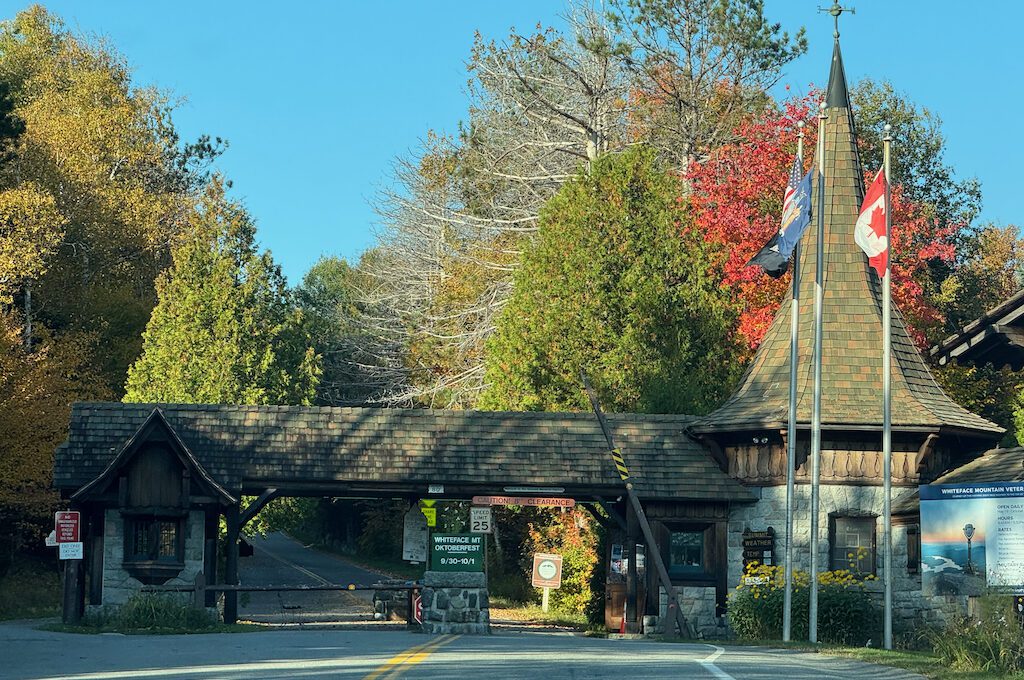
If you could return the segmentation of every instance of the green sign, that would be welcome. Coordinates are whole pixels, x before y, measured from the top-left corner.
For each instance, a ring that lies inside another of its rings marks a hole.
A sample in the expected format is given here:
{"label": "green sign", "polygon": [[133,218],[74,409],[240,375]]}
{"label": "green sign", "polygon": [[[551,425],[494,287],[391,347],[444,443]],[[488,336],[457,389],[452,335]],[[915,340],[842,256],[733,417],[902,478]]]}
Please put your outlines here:
{"label": "green sign", "polygon": [[478,572],[483,571],[484,559],[483,544],[483,536],[479,534],[432,534],[431,539],[431,569],[435,571],[448,572]]}

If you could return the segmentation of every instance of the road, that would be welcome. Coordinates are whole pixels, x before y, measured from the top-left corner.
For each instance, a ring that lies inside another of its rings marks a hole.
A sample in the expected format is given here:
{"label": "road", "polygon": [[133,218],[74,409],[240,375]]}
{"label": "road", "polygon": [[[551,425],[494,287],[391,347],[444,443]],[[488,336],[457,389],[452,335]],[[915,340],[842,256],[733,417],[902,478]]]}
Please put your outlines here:
{"label": "road", "polygon": [[[275,533],[262,538],[258,537],[246,538],[254,547],[254,555],[240,559],[240,581],[247,585],[325,585],[372,584],[383,578],[380,574],[357,567],[339,557],[307,548],[298,541],[283,534]],[[312,592],[265,592],[239,594],[239,619],[262,623],[295,624],[368,623],[373,620],[372,591],[316,591]]]}
{"label": "road", "polygon": [[564,633],[545,633],[430,637],[410,632],[337,629],[270,630],[265,632],[179,636],[78,635],[37,631],[29,623],[0,623],[0,658],[4,659],[2,675],[7,680],[193,679],[252,680],[275,678],[333,678],[375,680],[400,678],[414,680],[462,678],[567,680],[584,678],[618,680],[625,678],[719,680],[837,680],[870,677],[874,680],[907,680],[920,677],[892,669],[812,654],[741,647],[718,647],[708,644],[680,644],[588,638]]}

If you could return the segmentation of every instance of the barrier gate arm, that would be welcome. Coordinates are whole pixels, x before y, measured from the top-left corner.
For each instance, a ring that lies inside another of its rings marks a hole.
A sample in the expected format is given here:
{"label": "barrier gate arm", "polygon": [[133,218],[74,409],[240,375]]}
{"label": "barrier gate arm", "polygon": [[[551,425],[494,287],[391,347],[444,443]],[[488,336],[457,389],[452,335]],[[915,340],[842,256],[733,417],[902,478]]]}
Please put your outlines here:
{"label": "barrier gate arm", "polygon": [[[679,605],[677,593],[673,587],[666,567],[641,504],[634,490],[621,450],[615,444],[612,434],[594,391],[590,385],[585,371],[581,371],[582,381],[609,448],[611,457],[618,473],[625,485],[628,499],[640,525],[645,540],[651,548],[650,552],[656,567],[659,579],[666,591],[669,609],[674,609],[676,623],[682,636],[689,638],[695,637]],[[666,626],[667,632],[675,630]]]}

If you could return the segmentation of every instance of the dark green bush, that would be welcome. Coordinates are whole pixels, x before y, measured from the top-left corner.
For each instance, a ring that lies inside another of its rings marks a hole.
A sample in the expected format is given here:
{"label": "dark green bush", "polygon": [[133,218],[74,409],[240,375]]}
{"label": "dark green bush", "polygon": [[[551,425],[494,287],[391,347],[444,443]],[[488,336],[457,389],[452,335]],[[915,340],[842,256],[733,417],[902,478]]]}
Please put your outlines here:
{"label": "dark green bush", "polygon": [[126,603],[118,607],[106,607],[85,617],[85,625],[99,629],[120,631],[124,632],[146,630],[175,631],[185,632],[207,630],[217,626],[217,617],[207,610],[193,607],[185,598],[168,594],[140,593],[130,598]]}
{"label": "dark green bush", "polygon": [[[880,612],[861,581],[848,571],[842,570],[819,574],[818,609],[818,641],[832,644],[861,645],[871,638],[876,639],[881,628]],[[778,640],[782,638],[782,624],[784,605],[784,581],[782,568],[759,565],[747,569],[747,582],[736,589],[729,599],[728,617],[734,631],[741,639],[758,640]],[[792,614],[792,640],[808,640],[809,606],[808,574],[797,570],[794,574]]]}

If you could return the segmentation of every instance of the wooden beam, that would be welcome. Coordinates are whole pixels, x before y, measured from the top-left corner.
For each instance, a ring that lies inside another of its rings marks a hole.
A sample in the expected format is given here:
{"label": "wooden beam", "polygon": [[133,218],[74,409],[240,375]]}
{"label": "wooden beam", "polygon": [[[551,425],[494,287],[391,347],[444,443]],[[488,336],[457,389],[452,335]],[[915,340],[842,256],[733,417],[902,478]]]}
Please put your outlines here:
{"label": "wooden beam", "polygon": [[624,533],[627,529],[626,519],[613,507],[605,501],[599,499],[598,503],[601,507],[614,522],[620,530],[621,529]]}
{"label": "wooden beam", "polygon": [[[227,508],[225,513],[227,528],[226,546],[225,585],[238,585],[238,568],[239,550],[238,541],[241,527],[239,519],[239,509],[237,505]],[[238,600],[237,592],[225,592],[224,603],[224,623],[233,624],[237,622],[237,604]]]}
{"label": "wooden beam", "polygon": [[922,443],[918,450],[916,458],[916,473],[919,474],[923,471],[926,464],[933,454],[937,442],[939,438],[937,434],[933,433],[928,435]]}
{"label": "wooden beam", "polygon": [[261,493],[259,497],[248,506],[239,516],[240,528],[244,528],[245,525],[254,518],[259,511],[280,494],[277,488],[267,488]]}

